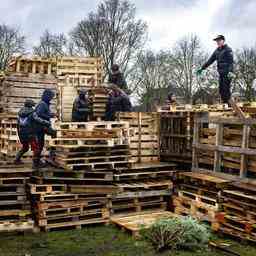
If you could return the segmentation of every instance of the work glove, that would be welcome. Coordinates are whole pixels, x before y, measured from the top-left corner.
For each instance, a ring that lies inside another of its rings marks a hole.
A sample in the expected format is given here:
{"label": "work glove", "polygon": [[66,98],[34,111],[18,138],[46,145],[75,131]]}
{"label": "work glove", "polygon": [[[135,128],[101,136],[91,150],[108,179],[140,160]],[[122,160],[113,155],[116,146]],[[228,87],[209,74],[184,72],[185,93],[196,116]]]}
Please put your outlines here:
{"label": "work glove", "polygon": [[233,80],[236,76],[233,72],[229,72],[227,76],[229,78],[227,79]]}
{"label": "work glove", "polygon": [[200,69],[197,70],[196,73],[197,76],[201,76],[203,71],[204,70],[200,68]]}

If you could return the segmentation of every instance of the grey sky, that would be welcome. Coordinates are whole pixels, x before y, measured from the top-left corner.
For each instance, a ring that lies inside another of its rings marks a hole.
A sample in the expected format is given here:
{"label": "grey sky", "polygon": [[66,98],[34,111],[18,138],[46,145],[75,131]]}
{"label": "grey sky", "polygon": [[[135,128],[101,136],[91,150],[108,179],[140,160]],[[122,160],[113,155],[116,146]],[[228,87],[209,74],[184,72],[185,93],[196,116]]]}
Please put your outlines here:
{"label": "grey sky", "polygon": [[[256,17],[255,13],[256,7],[256,0],[131,0],[137,6],[137,17],[146,20],[149,26],[149,33],[150,41],[147,46],[156,50],[169,47],[179,38],[189,33],[197,33],[201,38],[203,43],[209,50],[215,46],[211,39],[217,34],[225,34],[229,44],[235,48],[240,47],[245,45],[250,46],[256,43],[255,35],[256,33]],[[52,32],[62,32],[67,33],[89,12],[95,9],[100,0],[1,0],[0,9],[0,22],[12,25],[18,25],[26,35],[31,43],[36,43],[43,31],[48,28]]]}

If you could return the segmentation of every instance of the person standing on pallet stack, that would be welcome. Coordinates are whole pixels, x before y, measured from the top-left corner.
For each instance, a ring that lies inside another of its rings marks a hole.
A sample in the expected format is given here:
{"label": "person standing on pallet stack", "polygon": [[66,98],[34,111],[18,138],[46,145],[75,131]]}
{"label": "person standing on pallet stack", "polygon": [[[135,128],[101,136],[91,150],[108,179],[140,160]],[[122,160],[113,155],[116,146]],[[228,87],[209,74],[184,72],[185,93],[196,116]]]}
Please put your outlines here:
{"label": "person standing on pallet stack", "polygon": [[28,153],[30,146],[33,152],[33,160],[37,159],[40,153],[40,149],[36,134],[35,125],[36,122],[39,123],[46,128],[50,128],[51,123],[42,119],[35,113],[35,109],[33,108],[36,104],[33,100],[27,99],[26,101],[25,99],[24,107],[22,107],[18,114],[17,126],[19,139],[22,146],[21,150],[17,153],[14,163],[18,165],[23,163],[21,160],[22,157],[27,151]]}
{"label": "person standing on pallet stack", "polygon": [[219,92],[223,103],[229,103],[231,96],[231,82],[235,75],[233,72],[233,53],[231,48],[226,44],[225,43],[225,37],[222,35],[218,35],[217,37],[213,39],[217,44],[217,48],[213,53],[207,62],[198,70],[197,71],[197,75],[201,75],[203,71],[216,61],[217,61],[217,67],[219,75]]}
{"label": "person standing on pallet stack", "polygon": [[115,64],[111,66],[111,73],[109,75],[108,83],[117,85],[120,89],[127,93],[128,93],[128,90],[127,83],[122,72],[120,72],[119,65]]}
{"label": "person standing on pallet stack", "polygon": [[90,112],[89,101],[87,96],[87,92],[85,89],[81,89],[80,91],[79,89],[79,94],[77,97],[74,101],[72,111],[72,122],[87,122],[88,120],[89,115],[91,111]]}
{"label": "person standing on pallet stack", "polygon": [[33,161],[33,169],[37,170],[37,169],[45,167],[46,165],[45,163],[41,162],[41,154],[43,150],[45,142],[45,135],[47,134],[53,137],[56,137],[56,130],[52,129],[51,124],[51,118],[55,118],[55,114],[51,113],[50,108],[51,101],[52,101],[55,95],[53,91],[49,89],[45,89],[41,98],[41,100],[38,104],[35,109],[35,114],[33,114],[33,118],[36,115],[41,119],[45,121],[46,122],[48,122],[49,126],[47,127],[35,119],[35,131],[39,146],[39,152],[37,156]]}

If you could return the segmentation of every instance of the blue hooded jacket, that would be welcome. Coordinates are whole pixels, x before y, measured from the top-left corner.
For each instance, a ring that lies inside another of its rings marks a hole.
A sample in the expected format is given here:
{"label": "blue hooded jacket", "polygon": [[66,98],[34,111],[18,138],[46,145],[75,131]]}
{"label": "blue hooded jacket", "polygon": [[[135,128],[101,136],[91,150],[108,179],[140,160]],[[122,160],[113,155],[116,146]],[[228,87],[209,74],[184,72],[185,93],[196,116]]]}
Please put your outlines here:
{"label": "blue hooded jacket", "polygon": [[[45,89],[41,98],[41,100],[38,104],[35,109],[36,114],[40,117],[39,118],[43,119],[49,122],[51,118],[55,117],[54,116],[54,114],[50,112],[50,103],[52,99],[53,99],[55,95],[53,91],[49,89]],[[39,131],[43,129],[44,127],[42,124],[38,123],[38,129]]]}

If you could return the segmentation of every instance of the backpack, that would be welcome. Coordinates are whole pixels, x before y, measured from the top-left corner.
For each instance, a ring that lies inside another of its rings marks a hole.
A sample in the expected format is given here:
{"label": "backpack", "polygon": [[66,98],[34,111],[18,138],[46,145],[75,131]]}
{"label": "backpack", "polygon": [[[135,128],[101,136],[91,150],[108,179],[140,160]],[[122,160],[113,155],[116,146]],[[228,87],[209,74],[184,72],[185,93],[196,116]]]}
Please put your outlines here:
{"label": "backpack", "polygon": [[18,119],[19,123],[19,125],[24,128],[25,127],[29,125],[29,117],[19,117],[19,121]]}

